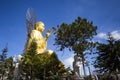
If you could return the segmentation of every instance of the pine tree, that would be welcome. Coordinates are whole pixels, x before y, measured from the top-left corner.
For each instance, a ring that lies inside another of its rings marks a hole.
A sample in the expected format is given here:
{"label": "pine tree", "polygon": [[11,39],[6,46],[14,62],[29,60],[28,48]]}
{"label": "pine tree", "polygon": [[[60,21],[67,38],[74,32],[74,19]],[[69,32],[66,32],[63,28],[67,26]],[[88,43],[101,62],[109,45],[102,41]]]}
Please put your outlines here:
{"label": "pine tree", "polygon": [[94,66],[100,70],[98,71],[104,72],[102,73],[106,73],[106,72],[110,74],[112,73],[116,73],[115,74],[119,72],[120,72],[120,40],[115,40],[109,33],[108,38],[107,42],[109,42],[107,44],[101,43],[100,42],[98,46],[97,47],[97,53],[98,55],[95,62],[94,61]]}
{"label": "pine tree", "polygon": [[36,45],[37,45],[35,41],[34,40],[31,44],[30,48],[29,49],[26,53],[23,54],[23,59],[20,64],[21,71],[21,75],[27,79],[27,80],[31,79],[30,80],[38,79],[45,80],[50,80],[52,77],[52,80],[56,80],[57,76],[57,73],[59,73],[59,70],[63,68],[65,69],[64,66],[59,66],[60,62],[61,63],[58,58],[56,54],[54,52],[52,55],[42,54],[37,54],[36,49]]}
{"label": "pine tree", "polygon": [[95,44],[91,41],[94,35],[96,35],[96,33],[97,27],[92,24],[94,23],[87,21],[87,19],[79,17],[77,19],[70,24],[62,23],[62,24],[57,26],[57,28],[55,27],[53,27],[54,32],[55,36],[55,45],[57,45],[58,46],[60,51],[61,51],[66,48],[67,48],[71,51],[72,49],[78,56],[79,54],[82,59],[84,72],[84,76],[86,76],[85,69],[84,60],[85,62],[85,56],[84,58],[85,54],[83,52],[87,50],[89,50],[93,48]]}
{"label": "pine tree", "polygon": [[7,54],[6,54],[8,51],[7,45],[5,48],[4,47],[0,56],[0,69],[1,79],[3,80],[4,76],[6,73],[6,68],[5,61],[7,57]]}

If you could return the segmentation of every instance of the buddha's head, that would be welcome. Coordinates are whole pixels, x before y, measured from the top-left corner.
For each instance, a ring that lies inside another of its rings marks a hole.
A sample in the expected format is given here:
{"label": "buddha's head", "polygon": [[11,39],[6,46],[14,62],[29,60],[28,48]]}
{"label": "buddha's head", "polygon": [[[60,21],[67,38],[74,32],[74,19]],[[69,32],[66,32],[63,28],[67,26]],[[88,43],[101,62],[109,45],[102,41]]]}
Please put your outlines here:
{"label": "buddha's head", "polygon": [[45,28],[44,27],[44,23],[42,22],[37,22],[34,26],[35,29],[41,32],[43,32]]}

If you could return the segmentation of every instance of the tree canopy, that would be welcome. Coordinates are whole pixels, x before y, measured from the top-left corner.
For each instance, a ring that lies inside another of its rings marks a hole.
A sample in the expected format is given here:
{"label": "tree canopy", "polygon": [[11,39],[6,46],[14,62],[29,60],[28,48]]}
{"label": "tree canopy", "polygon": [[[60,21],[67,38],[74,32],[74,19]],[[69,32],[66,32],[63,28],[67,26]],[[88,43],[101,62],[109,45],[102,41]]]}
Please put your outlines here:
{"label": "tree canopy", "polygon": [[[4,80],[5,78],[12,79],[13,78],[13,74],[14,70],[13,72],[14,68],[13,63],[13,58],[11,57],[7,57],[8,47],[6,45],[5,48],[2,49],[2,53],[0,55],[0,79]],[[7,75],[7,76],[6,77],[6,75]]]}
{"label": "tree canopy", "polygon": [[[36,79],[49,80],[52,78],[52,80],[56,80],[58,77],[57,73],[58,74],[62,72],[62,71],[65,72],[65,68],[63,64],[61,65],[62,62],[59,60],[56,54],[56,53],[51,54],[53,55],[41,54],[37,54],[36,49],[36,45],[37,45],[35,41],[34,40],[31,44],[30,48],[29,49],[25,54],[24,52],[23,59],[20,64],[21,73],[22,77],[25,77],[25,79],[30,80],[28,79],[32,80]],[[29,77],[30,75],[30,79]]]}
{"label": "tree canopy", "polygon": [[108,39],[107,42],[109,43],[105,44],[103,43],[99,43],[98,47],[97,45],[97,51],[98,55],[95,62],[94,66],[100,70],[102,72],[106,72],[111,73],[120,71],[120,40],[116,40],[110,35],[108,35]]}
{"label": "tree canopy", "polygon": [[57,26],[58,27],[53,27],[53,29],[55,36],[55,45],[57,45],[60,51],[61,51],[66,48],[68,48],[71,52],[71,50],[82,58],[83,67],[84,73],[85,78],[86,76],[84,62],[85,61],[84,54],[85,56],[84,52],[87,50],[91,50],[95,45],[96,44],[92,42],[92,39],[97,33],[96,34],[97,26],[95,26],[94,27],[93,22],[91,22],[87,21],[87,19],[79,17],[76,20],[75,18],[75,22],[74,20],[71,24],[63,23],[62,24]]}
{"label": "tree canopy", "polygon": [[93,22],[91,22],[87,21],[87,19],[79,17],[76,19],[75,18],[75,22],[74,20],[71,24],[63,23],[62,24],[57,26],[58,27],[53,27],[54,32],[55,36],[55,45],[57,45],[61,51],[66,48],[69,48],[69,50],[73,50],[75,53],[79,54],[84,52],[85,50],[90,49],[92,42],[90,42],[92,39],[94,35],[96,35],[97,26],[95,26],[94,27]]}

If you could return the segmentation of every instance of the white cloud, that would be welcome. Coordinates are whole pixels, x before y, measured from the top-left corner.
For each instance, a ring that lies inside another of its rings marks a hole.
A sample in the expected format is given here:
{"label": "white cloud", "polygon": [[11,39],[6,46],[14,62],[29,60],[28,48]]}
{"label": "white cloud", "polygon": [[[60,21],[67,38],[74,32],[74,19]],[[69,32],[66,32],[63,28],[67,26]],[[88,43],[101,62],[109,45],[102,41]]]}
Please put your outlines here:
{"label": "white cloud", "polygon": [[120,39],[120,30],[116,31],[111,32],[111,34],[113,37],[113,38],[117,40]]}
{"label": "white cloud", "polygon": [[71,67],[72,70],[73,62],[74,60],[73,55],[71,56],[63,61],[63,62],[65,65],[65,67]]}
{"label": "white cloud", "polygon": [[[114,30],[116,31],[112,31],[111,34],[113,37],[113,38],[117,40],[120,39],[120,30]],[[96,37],[102,39],[107,39],[108,35],[109,34],[104,33],[100,32],[102,33],[98,33]]]}
{"label": "white cloud", "polygon": [[107,34],[105,33],[98,33],[96,37],[99,38],[103,39],[107,39]]}

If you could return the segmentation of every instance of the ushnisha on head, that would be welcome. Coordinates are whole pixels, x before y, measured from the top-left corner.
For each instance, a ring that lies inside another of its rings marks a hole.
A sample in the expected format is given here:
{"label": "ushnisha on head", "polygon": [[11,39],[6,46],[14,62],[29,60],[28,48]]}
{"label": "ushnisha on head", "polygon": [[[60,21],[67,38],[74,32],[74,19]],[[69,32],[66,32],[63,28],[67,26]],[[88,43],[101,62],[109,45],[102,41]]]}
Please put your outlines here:
{"label": "ushnisha on head", "polygon": [[34,29],[39,30],[37,31],[43,32],[45,28],[43,27],[45,26],[43,22],[38,22],[34,25]]}

